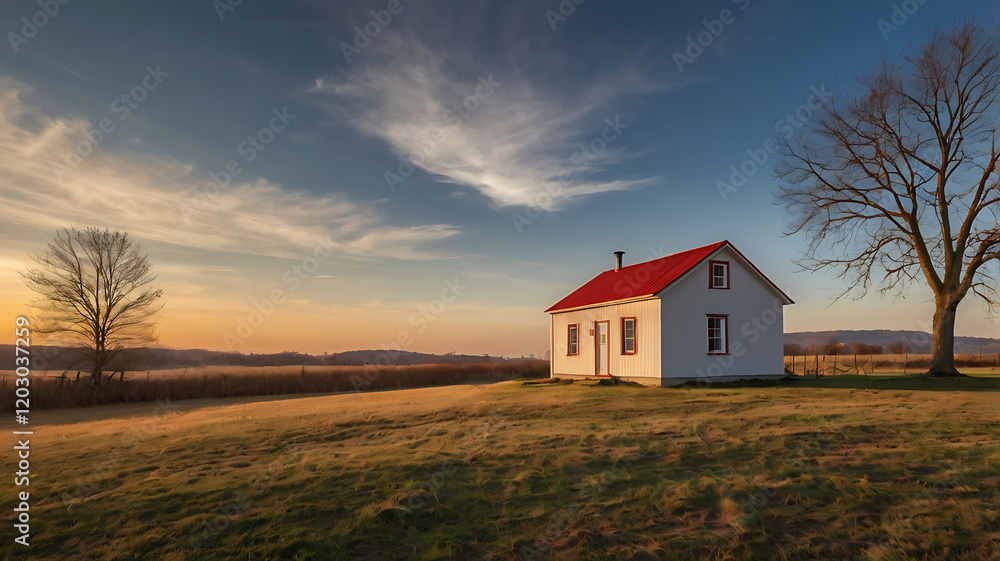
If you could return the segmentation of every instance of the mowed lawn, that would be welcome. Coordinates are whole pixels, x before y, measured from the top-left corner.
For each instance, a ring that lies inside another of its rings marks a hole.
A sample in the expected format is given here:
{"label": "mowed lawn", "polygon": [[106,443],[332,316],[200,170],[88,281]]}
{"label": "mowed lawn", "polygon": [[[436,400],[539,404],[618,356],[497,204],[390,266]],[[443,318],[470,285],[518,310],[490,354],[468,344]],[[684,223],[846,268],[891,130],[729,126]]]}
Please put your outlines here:
{"label": "mowed lawn", "polygon": [[[1000,379],[940,380],[845,377],[746,387],[672,389],[548,384],[528,387],[515,382],[326,396],[274,398],[264,402],[205,400],[161,407],[151,403],[37,413],[31,442],[32,558],[117,559],[805,559],[1000,559]],[[26,552],[7,538],[2,553],[22,557]],[[3,472],[14,476],[14,453],[3,455]]]}

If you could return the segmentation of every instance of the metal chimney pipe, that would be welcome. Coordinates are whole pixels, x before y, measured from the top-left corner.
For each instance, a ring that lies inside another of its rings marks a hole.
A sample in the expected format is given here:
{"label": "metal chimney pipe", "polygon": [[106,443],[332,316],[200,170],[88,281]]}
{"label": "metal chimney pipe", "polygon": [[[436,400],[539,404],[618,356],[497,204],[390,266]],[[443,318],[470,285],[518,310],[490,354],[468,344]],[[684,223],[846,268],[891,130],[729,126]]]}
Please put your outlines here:
{"label": "metal chimney pipe", "polygon": [[615,271],[622,269],[623,256],[626,252],[622,251],[614,251],[616,265],[615,266]]}

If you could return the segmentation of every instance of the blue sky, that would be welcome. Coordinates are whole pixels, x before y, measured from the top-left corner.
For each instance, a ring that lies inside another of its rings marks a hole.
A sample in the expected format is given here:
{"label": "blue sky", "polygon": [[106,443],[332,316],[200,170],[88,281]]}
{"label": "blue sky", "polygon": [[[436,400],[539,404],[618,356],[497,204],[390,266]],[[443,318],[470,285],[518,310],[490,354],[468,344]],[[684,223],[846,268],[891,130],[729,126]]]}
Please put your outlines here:
{"label": "blue sky", "polygon": [[[929,293],[915,286],[903,299],[830,300],[843,287],[832,277],[796,272],[792,260],[805,245],[803,237],[783,238],[784,210],[773,205],[772,155],[724,200],[717,187],[750,157],[818,91],[852,92],[856,75],[968,14],[989,17],[990,2],[805,2],[749,0],[704,2],[471,2],[300,2],[227,4],[207,1],[163,3],[69,2],[31,35],[21,18],[42,20],[38,2],[12,1],[0,7],[7,43],[0,51],[3,129],[0,195],[0,284],[6,296],[3,313],[20,313],[29,297],[15,274],[56,228],[71,224],[126,229],[149,250],[169,299],[161,329],[163,345],[265,351],[292,349],[315,352],[380,347],[402,339],[407,350],[516,355],[546,351],[547,306],[612,264],[612,250],[625,250],[627,264],[728,238],[798,302],[786,311],[786,331],[834,329],[928,329]],[[992,336],[997,332],[980,303],[970,301],[959,311],[958,334]],[[109,130],[74,166],[53,171],[103,119]],[[319,247],[326,256],[312,272],[295,272]],[[228,185],[206,188],[233,161]],[[898,29],[879,28],[879,20],[891,22],[896,6]],[[701,32],[705,47],[687,50]],[[378,33],[355,39],[365,27]]]}

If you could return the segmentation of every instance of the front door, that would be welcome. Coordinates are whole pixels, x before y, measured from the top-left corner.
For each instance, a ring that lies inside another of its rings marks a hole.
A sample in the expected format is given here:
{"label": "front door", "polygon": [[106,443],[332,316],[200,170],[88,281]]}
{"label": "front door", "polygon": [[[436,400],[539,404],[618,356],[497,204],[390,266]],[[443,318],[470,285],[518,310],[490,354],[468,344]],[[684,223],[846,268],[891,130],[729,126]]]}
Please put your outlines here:
{"label": "front door", "polygon": [[609,339],[608,333],[609,329],[609,322],[605,321],[601,322],[596,322],[595,327],[596,363],[596,375],[601,376],[609,376],[609,351],[608,347]]}

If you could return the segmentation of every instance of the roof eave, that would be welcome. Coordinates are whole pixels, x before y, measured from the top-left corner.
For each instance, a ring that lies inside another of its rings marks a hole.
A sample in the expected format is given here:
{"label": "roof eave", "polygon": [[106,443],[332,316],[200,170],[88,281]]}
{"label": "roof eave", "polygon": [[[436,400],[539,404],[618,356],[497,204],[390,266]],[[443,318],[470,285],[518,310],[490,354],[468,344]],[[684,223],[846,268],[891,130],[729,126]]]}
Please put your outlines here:
{"label": "roof eave", "polygon": [[657,294],[654,293],[640,296],[585,305],[567,308],[561,308],[557,309],[553,308],[549,308],[544,312],[551,314],[561,313],[608,306],[626,303],[648,300],[658,298]]}

